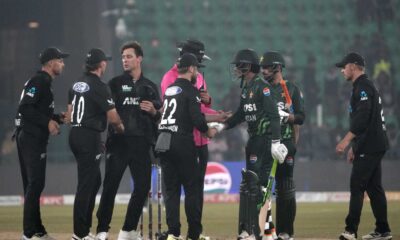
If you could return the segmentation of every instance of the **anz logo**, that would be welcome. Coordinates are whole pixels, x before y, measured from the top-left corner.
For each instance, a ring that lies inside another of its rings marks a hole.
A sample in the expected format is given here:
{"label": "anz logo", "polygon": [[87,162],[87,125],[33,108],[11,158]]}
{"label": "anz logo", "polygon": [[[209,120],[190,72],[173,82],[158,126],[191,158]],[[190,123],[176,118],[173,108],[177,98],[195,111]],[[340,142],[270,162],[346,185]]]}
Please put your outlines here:
{"label": "anz logo", "polygon": [[243,107],[244,112],[250,112],[257,111],[256,104],[254,103],[250,103],[252,104],[244,104]]}
{"label": "anz logo", "polygon": [[134,97],[126,97],[123,103],[123,105],[139,105],[139,99],[138,97],[132,98]]}

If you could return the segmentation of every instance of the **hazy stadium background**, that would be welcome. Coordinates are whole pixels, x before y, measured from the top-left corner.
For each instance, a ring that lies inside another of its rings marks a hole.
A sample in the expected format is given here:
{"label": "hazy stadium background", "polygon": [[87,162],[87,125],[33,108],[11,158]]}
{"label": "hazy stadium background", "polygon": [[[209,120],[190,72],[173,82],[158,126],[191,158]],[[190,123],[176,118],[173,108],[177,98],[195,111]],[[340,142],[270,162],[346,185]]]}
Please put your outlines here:
{"label": "hazy stadium background", "polygon": [[[138,40],[144,48],[143,71],[148,77],[158,84],[166,71],[172,66],[178,55],[176,43],[191,37],[202,40],[206,46],[206,52],[213,60],[206,63],[205,76],[215,109],[236,110],[240,90],[238,82],[233,82],[229,73],[229,63],[238,49],[254,48],[260,55],[268,49],[283,52],[286,61],[285,78],[298,84],[303,91],[306,107],[306,123],[301,129],[295,172],[298,191],[348,191],[350,167],[343,158],[337,157],[334,152],[336,143],[347,130],[347,107],[351,87],[333,65],[348,51],[357,51],[366,57],[368,74],[381,91],[391,147],[383,162],[384,174],[383,178],[385,190],[394,192],[393,198],[397,198],[400,190],[400,105],[398,97],[400,92],[400,29],[400,0],[252,0],[246,1],[210,0],[48,0],[0,0],[0,108],[0,196],[21,195],[22,186],[15,144],[10,140],[13,130],[13,120],[23,84],[39,66],[37,56],[42,49],[48,46],[56,46],[72,55],[65,61],[66,67],[63,75],[55,80],[53,85],[57,112],[66,109],[67,89],[81,74],[85,54],[91,47],[101,47],[114,58],[107,71],[104,81],[121,72],[119,46],[129,40]],[[51,138],[48,150],[48,162],[45,195],[74,194],[76,183],[76,165],[68,146],[68,128],[63,126],[61,136]],[[245,126],[221,135],[210,144],[211,161],[225,162],[244,161],[243,148],[246,138]],[[120,188],[120,193],[127,193],[131,190],[129,179],[126,174]]]}

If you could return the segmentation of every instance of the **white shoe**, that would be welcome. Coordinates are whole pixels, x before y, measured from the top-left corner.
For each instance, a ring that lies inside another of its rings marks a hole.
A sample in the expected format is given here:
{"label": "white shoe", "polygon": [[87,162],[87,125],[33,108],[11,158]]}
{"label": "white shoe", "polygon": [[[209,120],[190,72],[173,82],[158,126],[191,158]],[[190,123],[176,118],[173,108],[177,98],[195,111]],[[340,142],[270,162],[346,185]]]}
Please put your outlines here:
{"label": "white shoe", "polygon": [[210,237],[202,234],[199,235],[199,240],[210,240]]}
{"label": "white shoe", "polygon": [[35,236],[35,235],[30,238],[26,237],[28,236],[22,235],[21,240],[40,240],[41,238],[37,236]]}
{"label": "white shoe", "polygon": [[101,232],[97,233],[97,234],[95,238],[95,240],[108,240],[108,232]]}
{"label": "white shoe", "polygon": [[120,230],[118,237],[118,240],[142,240],[142,238],[140,232],[138,231],[133,230],[128,232],[129,231],[126,231]]}
{"label": "white shoe", "polygon": [[256,240],[255,236],[252,234],[253,235],[249,235],[247,231],[242,231],[242,232],[238,237],[237,239],[246,240]]}
{"label": "white shoe", "polygon": [[21,238],[21,240],[56,240],[56,239],[52,237],[47,234],[42,235],[40,234],[35,234],[30,238],[29,238],[24,235]]}
{"label": "white shoe", "polygon": [[368,234],[363,236],[362,239],[365,240],[391,240],[392,238],[391,232],[381,233],[373,231],[374,232],[372,232]]}
{"label": "white shoe", "polygon": [[80,238],[74,234],[73,235],[71,239],[72,240],[95,240],[95,236],[93,234],[89,233],[88,235],[82,238]]}
{"label": "white shoe", "polygon": [[183,238],[181,236],[177,237],[172,234],[168,234],[167,240],[183,240]]}
{"label": "white shoe", "polygon": [[56,240],[56,239],[47,234],[45,234],[39,238],[42,240]]}
{"label": "white shoe", "polygon": [[355,240],[357,239],[355,233],[350,232],[348,231],[344,231],[339,237],[340,240]]}

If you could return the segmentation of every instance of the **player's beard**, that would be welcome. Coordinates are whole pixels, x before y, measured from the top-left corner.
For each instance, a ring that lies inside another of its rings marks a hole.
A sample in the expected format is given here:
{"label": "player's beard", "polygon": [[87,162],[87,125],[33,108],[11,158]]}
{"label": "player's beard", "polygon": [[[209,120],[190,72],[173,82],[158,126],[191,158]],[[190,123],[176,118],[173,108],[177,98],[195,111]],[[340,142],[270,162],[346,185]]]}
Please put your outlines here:
{"label": "player's beard", "polygon": [[190,81],[193,85],[196,84],[197,80],[197,74],[193,74],[191,77]]}

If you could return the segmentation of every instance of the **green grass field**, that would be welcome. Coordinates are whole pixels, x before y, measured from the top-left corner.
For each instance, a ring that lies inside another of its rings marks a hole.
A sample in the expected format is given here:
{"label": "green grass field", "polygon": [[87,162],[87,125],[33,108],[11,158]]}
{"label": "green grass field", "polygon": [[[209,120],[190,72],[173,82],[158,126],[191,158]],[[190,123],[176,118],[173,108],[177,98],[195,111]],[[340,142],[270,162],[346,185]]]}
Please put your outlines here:
{"label": "green grass field", "polygon": [[[344,227],[344,219],[346,215],[348,207],[348,203],[299,203],[298,206],[295,229],[296,233],[296,239],[337,239],[337,237]],[[215,239],[235,239],[237,228],[238,204],[204,204],[203,224],[205,233]],[[70,239],[72,231],[72,206],[42,206],[42,217],[47,230],[53,235],[59,239]],[[22,207],[0,207],[0,239],[19,239],[22,227]],[[400,239],[400,202],[396,201],[388,202],[388,215],[393,235],[393,239]],[[365,234],[374,229],[374,219],[368,202],[365,202],[359,230],[359,235]],[[116,239],[116,235],[121,227],[123,219],[125,215],[126,205],[116,205],[113,220],[111,224],[111,239]],[[187,227],[183,209],[181,207],[182,234],[185,235]],[[92,232],[95,232],[95,227],[98,221],[94,215]],[[156,219],[155,212],[153,212],[153,225],[156,226]],[[163,214],[163,230],[166,230],[165,219]],[[153,207],[157,207],[154,203]],[[145,227],[145,235],[147,231]]]}

